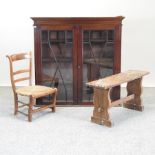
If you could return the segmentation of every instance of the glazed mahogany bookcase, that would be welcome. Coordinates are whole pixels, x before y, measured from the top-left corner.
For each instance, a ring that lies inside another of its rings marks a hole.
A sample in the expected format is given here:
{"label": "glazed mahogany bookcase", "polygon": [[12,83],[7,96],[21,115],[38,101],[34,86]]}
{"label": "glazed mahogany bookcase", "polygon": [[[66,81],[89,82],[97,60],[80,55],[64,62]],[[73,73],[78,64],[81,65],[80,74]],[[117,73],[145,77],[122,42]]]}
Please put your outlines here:
{"label": "glazed mahogany bookcase", "polygon": [[[121,37],[122,21],[124,17],[120,16],[115,17],[71,17],[62,18],[36,17],[31,17],[34,22],[34,48],[35,57],[35,83],[40,85],[44,85],[52,87],[58,87],[57,105],[91,105],[93,102],[93,89],[88,86],[86,86],[86,82],[105,77],[114,74],[121,72]],[[111,92],[111,98],[114,100],[120,98],[120,87],[115,87]],[[48,104],[50,97],[40,99]]]}

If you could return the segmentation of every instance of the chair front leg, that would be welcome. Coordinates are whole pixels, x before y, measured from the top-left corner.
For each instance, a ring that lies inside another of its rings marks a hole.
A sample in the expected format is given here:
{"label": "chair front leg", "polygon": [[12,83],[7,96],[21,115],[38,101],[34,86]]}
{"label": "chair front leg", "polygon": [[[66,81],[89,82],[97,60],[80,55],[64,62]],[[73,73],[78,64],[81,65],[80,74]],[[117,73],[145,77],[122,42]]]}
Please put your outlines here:
{"label": "chair front leg", "polygon": [[32,120],[33,106],[35,101],[33,100],[36,100],[32,97],[30,97],[29,107],[28,112],[28,121],[31,122]]}

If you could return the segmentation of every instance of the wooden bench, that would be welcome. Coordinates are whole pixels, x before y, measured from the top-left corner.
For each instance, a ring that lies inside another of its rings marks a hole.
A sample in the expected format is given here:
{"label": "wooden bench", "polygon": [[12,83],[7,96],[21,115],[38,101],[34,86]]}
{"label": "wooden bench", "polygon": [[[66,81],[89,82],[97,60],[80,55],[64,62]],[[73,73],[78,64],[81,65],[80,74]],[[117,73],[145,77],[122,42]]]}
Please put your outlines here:
{"label": "wooden bench", "polygon": [[[91,117],[91,121],[98,124],[103,125],[110,127],[112,126],[112,123],[109,116],[108,109],[113,106],[116,106],[122,104],[126,108],[137,110],[142,112],[143,108],[141,101],[142,83],[142,78],[145,74],[146,75],[150,73],[146,71],[132,70],[130,70],[128,71],[110,76],[105,78],[93,81],[86,83],[89,86],[94,88],[94,95],[93,99],[94,105],[93,116]],[[113,87],[121,85],[121,84],[126,83],[127,83],[127,96],[121,99],[114,101],[113,102],[110,98],[110,92]]]}

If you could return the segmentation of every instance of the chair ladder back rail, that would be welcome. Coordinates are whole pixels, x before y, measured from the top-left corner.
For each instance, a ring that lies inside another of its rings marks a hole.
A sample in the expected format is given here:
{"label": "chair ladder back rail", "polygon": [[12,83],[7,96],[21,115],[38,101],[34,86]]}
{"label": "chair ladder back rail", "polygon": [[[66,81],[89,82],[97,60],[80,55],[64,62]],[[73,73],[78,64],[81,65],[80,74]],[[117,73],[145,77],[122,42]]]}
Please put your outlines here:
{"label": "chair ladder back rail", "polygon": [[18,70],[14,72],[13,71],[13,75],[15,75],[25,73],[30,72],[30,69],[20,69],[22,70]]}
{"label": "chair ladder back rail", "polygon": [[24,53],[14,54],[10,56],[10,57],[12,61],[12,62],[25,59],[31,59],[31,54],[30,53],[32,52],[26,52],[28,53]]}
{"label": "chair ladder back rail", "polygon": [[15,80],[14,79],[14,83],[21,82],[22,81],[29,80],[29,82],[31,78],[29,77],[25,77],[23,78],[19,78]]}

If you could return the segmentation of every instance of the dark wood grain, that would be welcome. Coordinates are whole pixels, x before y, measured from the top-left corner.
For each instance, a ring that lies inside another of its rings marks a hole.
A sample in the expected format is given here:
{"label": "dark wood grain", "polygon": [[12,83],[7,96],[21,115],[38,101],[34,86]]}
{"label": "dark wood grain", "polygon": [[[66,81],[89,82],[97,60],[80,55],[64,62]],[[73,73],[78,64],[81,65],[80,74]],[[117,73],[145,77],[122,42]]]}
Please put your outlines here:
{"label": "dark wood grain", "polygon": [[[73,102],[69,102],[66,104],[81,105],[92,105],[92,102],[84,101],[83,100],[83,93],[82,95],[83,89],[83,48],[82,40],[83,38],[82,34],[84,30],[107,30],[111,29],[115,31],[114,46],[113,74],[119,73],[121,70],[121,34],[122,20],[125,18],[121,16],[116,16],[118,17],[34,17],[30,18],[34,21],[34,31],[35,63],[35,80],[36,84],[42,84],[42,72],[41,43],[41,31],[44,30],[50,31],[53,30],[72,30],[73,32],[73,49],[72,53],[73,71]],[[113,90],[111,96],[114,100],[119,98],[120,96],[120,88],[119,86]],[[96,67],[92,67],[92,64],[90,68],[90,66],[88,67],[90,79],[91,81],[91,77],[97,77],[97,75],[92,75],[97,73],[98,72]],[[65,100],[64,102],[59,102],[58,100],[58,104],[65,104]]]}

